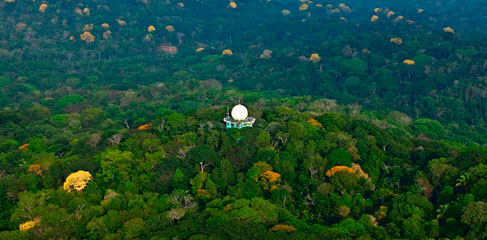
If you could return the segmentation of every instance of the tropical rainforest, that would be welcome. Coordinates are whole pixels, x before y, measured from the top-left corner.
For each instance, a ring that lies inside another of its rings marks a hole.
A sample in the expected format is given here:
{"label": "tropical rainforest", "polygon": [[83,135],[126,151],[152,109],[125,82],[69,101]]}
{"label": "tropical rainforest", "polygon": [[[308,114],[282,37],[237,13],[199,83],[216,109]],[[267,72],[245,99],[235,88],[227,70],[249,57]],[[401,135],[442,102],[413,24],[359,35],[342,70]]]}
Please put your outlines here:
{"label": "tropical rainforest", "polygon": [[[168,239],[212,240],[229,239],[487,239],[487,39],[487,6],[483,0],[375,0],[369,1],[347,0],[119,0],[0,0],[0,239]],[[222,120],[233,106],[242,103],[256,120],[253,128],[227,128]]]}

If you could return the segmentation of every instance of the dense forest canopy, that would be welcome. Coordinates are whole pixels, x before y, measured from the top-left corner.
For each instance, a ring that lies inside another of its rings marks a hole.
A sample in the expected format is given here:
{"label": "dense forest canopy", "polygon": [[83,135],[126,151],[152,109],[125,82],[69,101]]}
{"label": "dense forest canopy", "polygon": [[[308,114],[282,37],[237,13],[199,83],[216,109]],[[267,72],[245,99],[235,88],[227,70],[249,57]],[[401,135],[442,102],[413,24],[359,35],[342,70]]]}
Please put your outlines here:
{"label": "dense forest canopy", "polygon": [[[129,89],[136,85],[193,78],[203,80],[215,79],[226,86],[249,90],[278,90],[286,96],[305,95],[335,99],[341,104],[357,103],[370,110],[397,110],[413,118],[430,118],[441,122],[447,129],[447,136],[465,143],[485,143],[485,72],[487,67],[485,42],[486,24],[481,24],[487,15],[486,6],[479,1],[351,1],[343,2],[272,1],[258,0],[239,2],[205,1],[172,2],[168,1],[124,1],[114,4],[109,1],[42,1],[1,1],[0,57],[3,92],[0,103],[3,107],[19,103],[9,99],[27,84],[31,90],[48,89],[55,92],[70,78],[81,79],[80,88],[88,89],[94,84],[112,89]],[[313,65],[307,60],[315,52],[322,60]],[[232,57],[220,58],[224,49],[232,50]],[[414,60],[414,65],[403,64],[407,59]]]}
{"label": "dense forest canopy", "polygon": [[[163,1],[159,0],[114,1],[102,0],[0,0],[0,239],[373,239],[487,239],[487,47],[487,5],[481,0],[396,1],[222,0]],[[232,106],[242,102],[256,121],[252,128],[227,129],[222,120]]]}

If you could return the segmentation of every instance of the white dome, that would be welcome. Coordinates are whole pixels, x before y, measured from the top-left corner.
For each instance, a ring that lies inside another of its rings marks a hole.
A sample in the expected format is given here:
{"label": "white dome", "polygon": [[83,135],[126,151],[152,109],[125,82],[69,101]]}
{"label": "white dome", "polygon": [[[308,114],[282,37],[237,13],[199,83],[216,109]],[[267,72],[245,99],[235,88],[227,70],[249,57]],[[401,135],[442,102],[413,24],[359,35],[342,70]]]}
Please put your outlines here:
{"label": "white dome", "polygon": [[246,107],[240,104],[239,104],[235,106],[234,106],[231,112],[231,115],[234,120],[241,121],[247,119],[248,115],[248,111]]}

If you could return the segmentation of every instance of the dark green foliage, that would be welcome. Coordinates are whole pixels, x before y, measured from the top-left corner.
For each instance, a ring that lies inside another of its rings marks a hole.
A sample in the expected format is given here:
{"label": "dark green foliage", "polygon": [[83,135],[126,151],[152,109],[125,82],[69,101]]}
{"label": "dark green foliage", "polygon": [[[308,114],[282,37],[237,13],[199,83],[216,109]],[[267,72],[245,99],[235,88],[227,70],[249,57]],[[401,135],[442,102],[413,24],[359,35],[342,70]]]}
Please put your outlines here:
{"label": "dark green foliage", "polygon": [[[14,134],[3,133],[0,160],[6,174],[0,178],[2,203],[1,234],[10,238],[19,224],[39,216],[41,222],[32,230],[20,233],[32,238],[38,229],[43,229],[42,236],[89,238],[133,238],[148,239],[166,237],[233,239],[263,238],[270,239],[319,239],[325,236],[347,238],[403,238],[416,239],[463,236],[482,237],[483,220],[472,213],[480,210],[487,196],[485,192],[487,170],[482,155],[485,149],[479,146],[466,147],[449,142],[412,137],[408,125],[381,126],[377,119],[367,116],[368,112],[355,116],[348,112],[348,107],[334,106],[333,111],[321,112],[314,118],[324,126],[313,126],[307,122],[314,105],[321,101],[296,97],[270,100],[264,98],[255,103],[248,103],[249,109],[256,109],[270,121],[259,119],[255,128],[225,130],[216,113],[224,114],[226,98],[218,99],[219,104],[205,103],[214,106],[181,113],[169,109],[178,99],[167,96],[150,100],[133,99],[131,107],[114,101],[107,107],[121,109],[107,115],[108,110],[83,96],[85,108],[76,113],[43,112],[33,121],[15,123],[15,118],[5,118]],[[67,175],[78,170],[90,171],[95,178],[81,193],[60,190]],[[366,175],[341,171],[328,178],[325,173],[334,166],[360,166]],[[292,226],[297,231],[283,232],[269,230],[278,224]],[[279,174],[273,183],[263,175],[266,170]],[[191,97],[191,90],[175,84],[169,88],[179,88]],[[153,124],[149,130],[137,130],[138,125]],[[23,117],[23,112],[15,110],[6,115]],[[35,164],[41,165],[41,173],[28,169]],[[23,143],[29,143],[29,149],[22,151],[17,148]],[[308,101],[312,103],[300,110],[298,106]],[[28,130],[35,126],[41,127],[36,131]],[[142,87],[135,92],[145,92],[146,88]],[[44,128],[55,123],[57,128]],[[158,110],[158,117],[150,112]],[[461,227],[451,229],[455,223]],[[123,95],[134,96],[130,91]],[[74,129],[75,120],[80,122]]]}
{"label": "dark green foliage", "polygon": [[339,148],[341,149],[336,149],[331,152],[327,157],[327,167],[328,169],[333,167],[336,166],[344,166],[351,167],[351,156],[349,152],[344,149],[343,149]]}
{"label": "dark green foliage", "polygon": [[[189,239],[194,240],[251,239],[486,239],[487,234],[487,128],[485,23],[485,3],[480,0],[460,1],[365,1],[344,1],[351,11],[336,1],[309,4],[309,10],[299,12],[297,1],[236,1],[239,7],[232,9],[227,1],[176,1],[0,1],[0,239]],[[227,129],[222,121],[230,107],[238,102],[245,104],[256,122],[253,128]],[[68,175],[79,170],[89,171],[93,178],[82,191],[67,192],[62,187]],[[93,44],[79,40],[85,30],[96,36]],[[19,225],[29,221],[37,222],[31,230],[19,231]],[[373,13],[375,7],[396,11],[389,19],[384,12]],[[346,166],[354,169],[327,174],[334,166]],[[308,61],[312,52],[321,55],[320,63]],[[400,46],[390,42],[390,37],[400,37],[404,42]],[[221,56],[224,49],[233,50],[233,56]],[[49,5],[43,14],[38,10],[42,2]],[[455,34],[442,31],[445,26],[454,27]],[[372,14],[380,15],[378,22],[369,22]],[[177,54],[167,53],[168,47],[177,47]],[[405,59],[414,59],[415,65],[402,64]],[[148,34],[148,25],[154,25],[157,30]],[[173,25],[175,32],[166,31],[166,25]],[[289,16],[283,16],[282,9],[291,10]],[[93,24],[93,29],[83,30],[87,24]],[[395,20],[400,15],[406,19]]]}

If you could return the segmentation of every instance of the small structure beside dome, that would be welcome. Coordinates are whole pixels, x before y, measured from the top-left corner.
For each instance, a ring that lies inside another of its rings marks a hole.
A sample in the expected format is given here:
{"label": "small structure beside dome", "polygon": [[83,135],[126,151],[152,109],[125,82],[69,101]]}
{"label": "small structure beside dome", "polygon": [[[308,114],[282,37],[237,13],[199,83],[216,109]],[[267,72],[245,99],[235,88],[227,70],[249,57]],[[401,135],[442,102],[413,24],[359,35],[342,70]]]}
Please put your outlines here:
{"label": "small structure beside dome", "polygon": [[239,129],[247,127],[253,127],[253,123],[254,124],[256,119],[253,117],[249,117],[248,115],[248,111],[246,107],[240,104],[238,104],[232,108],[231,114],[227,113],[227,115],[223,120],[226,124],[227,129],[228,128],[235,128]]}

